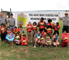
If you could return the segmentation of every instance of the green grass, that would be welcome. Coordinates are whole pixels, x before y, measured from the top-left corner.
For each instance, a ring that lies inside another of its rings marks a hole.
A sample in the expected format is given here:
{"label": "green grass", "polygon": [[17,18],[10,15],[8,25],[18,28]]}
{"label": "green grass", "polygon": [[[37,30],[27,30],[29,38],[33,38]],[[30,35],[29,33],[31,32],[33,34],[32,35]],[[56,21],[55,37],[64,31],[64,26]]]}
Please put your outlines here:
{"label": "green grass", "polygon": [[[33,43],[30,43],[30,41],[28,46],[20,46],[22,45],[18,46],[14,44],[14,47],[12,48],[8,47],[11,45],[7,43],[0,42],[0,60],[69,60],[69,45],[68,47],[64,47],[62,48],[61,46],[57,47],[57,48],[52,46],[52,47],[47,48],[43,47],[37,47],[35,50],[33,47]],[[61,28],[59,32],[61,33],[59,35],[60,37],[59,41],[61,41],[62,27],[63,24],[62,21],[59,21],[60,25],[60,29]],[[26,28],[24,28],[24,30],[27,36]]]}

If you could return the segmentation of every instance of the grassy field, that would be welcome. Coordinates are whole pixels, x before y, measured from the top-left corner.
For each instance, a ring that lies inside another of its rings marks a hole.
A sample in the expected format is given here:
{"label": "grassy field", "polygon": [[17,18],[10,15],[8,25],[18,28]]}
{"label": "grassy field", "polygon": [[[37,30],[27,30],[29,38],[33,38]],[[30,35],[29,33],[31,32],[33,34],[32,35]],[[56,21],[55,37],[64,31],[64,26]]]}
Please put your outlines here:
{"label": "grassy field", "polygon": [[[28,46],[22,46],[20,45],[18,46],[14,44],[14,47],[12,48],[10,48],[10,44],[6,43],[0,42],[0,60],[69,60],[69,45],[68,47],[64,47],[62,48],[61,46],[57,47],[58,48],[51,46],[53,47],[47,47],[49,48],[43,47],[37,47],[35,50],[33,47],[33,43],[30,43],[30,41]],[[62,25],[63,25],[62,21],[59,21],[60,25],[60,29],[61,27],[60,31],[60,35],[58,36],[60,36],[60,40],[58,41],[61,41]],[[25,27],[24,30],[27,35],[26,29]]]}

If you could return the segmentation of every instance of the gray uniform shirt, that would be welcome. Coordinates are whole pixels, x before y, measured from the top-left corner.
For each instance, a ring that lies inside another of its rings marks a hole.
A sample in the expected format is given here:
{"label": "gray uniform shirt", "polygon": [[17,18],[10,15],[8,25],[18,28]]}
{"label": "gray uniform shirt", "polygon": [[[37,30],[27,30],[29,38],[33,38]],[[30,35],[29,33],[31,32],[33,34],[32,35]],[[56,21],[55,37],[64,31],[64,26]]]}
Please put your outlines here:
{"label": "gray uniform shirt", "polygon": [[0,25],[3,23],[5,26],[6,18],[4,16],[2,17],[0,17]]}
{"label": "gray uniform shirt", "polygon": [[9,25],[10,26],[14,26],[15,24],[15,19],[14,18],[10,18],[8,19]]}
{"label": "gray uniform shirt", "polygon": [[63,20],[63,25],[68,26],[69,26],[69,17],[63,17],[59,19],[62,20]]}

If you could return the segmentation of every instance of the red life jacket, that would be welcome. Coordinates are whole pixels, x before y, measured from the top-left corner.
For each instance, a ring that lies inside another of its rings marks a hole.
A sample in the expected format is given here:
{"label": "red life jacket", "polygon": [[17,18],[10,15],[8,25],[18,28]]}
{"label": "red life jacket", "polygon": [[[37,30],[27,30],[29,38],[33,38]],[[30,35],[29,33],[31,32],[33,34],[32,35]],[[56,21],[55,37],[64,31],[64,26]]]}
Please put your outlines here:
{"label": "red life jacket", "polygon": [[18,29],[16,29],[16,32],[18,32]]}
{"label": "red life jacket", "polygon": [[48,23],[48,26],[52,26],[53,28],[53,24],[51,23],[52,24]]}
{"label": "red life jacket", "polygon": [[18,32],[20,32],[20,28],[18,28]]}
{"label": "red life jacket", "polygon": [[66,36],[68,38],[68,33],[66,33],[66,35],[63,33],[62,34],[62,35],[63,40]]}
{"label": "red life jacket", "polygon": [[18,29],[13,28],[13,31],[15,35],[18,33]]}
{"label": "red life jacket", "polygon": [[27,32],[30,32],[32,27],[32,23],[30,26],[27,24]]}
{"label": "red life jacket", "polygon": [[15,36],[18,32],[18,29],[15,29]]}
{"label": "red life jacket", "polygon": [[[44,22],[43,20],[43,22],[39,22],[40,26],[39,25],[39,29],[45,29]],[[41,24],[42,24],[42,25],[41,26]]]}
{"label": "red life jacket", "polygon": [[42,35],[45,36],[46,36],[46,32],[43,32],[42,30]]}
{"label": "red life jacket", "polygon": [[[54,30],[58,30],[57,31],[59,30],[60,26],[60,25],[57,26],[56,27],[55,25]],[[58,29],[57,29],[57,28],[58,28]]]}
{"label": "red life jacket", "polygon": [[47,28],[47,33],[52,33],[52,29],[50,28],[51,29]]}
{"label": "red life jacket", "polygon": [[21,45],[28,45],[27,40],[27,35],[25,39],[24,40],[22,35],[21,37]]}
{"label": "red life jacket", "polygon": [[33,30],[37,30],[37,24],[35,27],[33,24]]}
{"label": "red life jacket", "polygon": [[13,32],[15,33],[15,28],[13,28]]}
{"label": "red life jacket", "polygon": [[16,33],[14,32],[18,32],[18,29],[13,28],[13,32]]}
{"label": "red life jacket", "polygon": [[[69,42],[68,38],[69,40],[69,38],[68,34],[69,35],[67,32],[66,35],[63,33],[62,34],[62,38],[66,40],[65,41],[65,42]],[[68,39],[65,39],[66,37]]]}
{"label": "red life jacket", "polygon": [[0,27],[1,33],[5,32],[5,25],[4,27]]}

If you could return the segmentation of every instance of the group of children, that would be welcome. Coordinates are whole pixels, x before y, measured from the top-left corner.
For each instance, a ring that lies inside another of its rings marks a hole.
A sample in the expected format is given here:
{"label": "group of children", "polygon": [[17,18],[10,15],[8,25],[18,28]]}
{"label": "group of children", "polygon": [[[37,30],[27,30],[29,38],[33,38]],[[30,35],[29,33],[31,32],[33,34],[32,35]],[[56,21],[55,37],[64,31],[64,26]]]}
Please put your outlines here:
{"label": "group of children", "polygon": [[[33,45],[35,49],[37,45],[43,46],[47,46],[48,47],[52,45],[53,44],[56,48],[59,44],[59,32],[60,26],[58,22],[57,23],[53,23],[51,19],[49,19],[47,24],[44,24],[44,21],[39,22],[37,26],[36,22],[33,23],[33,26],[30,21],[27,25],[27,29],[28,39],[26,35],[27,34],[25,34],[22,26],[16,27],[12,29],[11,30],[9,26],[8,28],[6,23],[6,25],[1,24],[0,29],[1,40],[4,41],[8,40],[7,41],[11,44],[11,47],[13,47],[13,41],[14,41],[16,45],[21,45],[19,44],[24,45],[28,45],[29,40],[30,42],[34,41],[33,42]],[[62,41],[61,45],[62,47],[66,46],[67,47],[69,40],[68,41],[69,37],[69,36],[68,32],[67,34],[65,30],[62,34],[62,39],[61,43]],[[46,28],[44,29],[39,29],[39,31],[37,27],[42,28]],[[54,29],[53,38],[52,36],[52,32]],[[32,39],[31,33],[33,36],[33,40]],[[32,33],[33,30],[33,34]]]}
{"label": "group of children", "polygon": [[44,36],[43,34],[44,34],[44,30],[43,33],[39,33],[41,32],[39,31],[36,32],[38,33],[34,35],[34,47],[35,49],[38,43],[40,46],[45,46],[50,47],[52,44],[53,42],[53,44],[56,48],[59,44],[59,40],[58,42],[59,38],[59,37],[57,33],[54,34],[52,38],[51,38],[49,34]]}
{"label": "group of children", "polygon": [[[33,25],[31,24],[31,22],[28,23],[27,25],[28,40],[32,42],[32,37],[31,37],[31,34],[33,30],[33,45],[35,49],[37,45],[40,44],[40,46],[48,46],[48,47],[51,46],[53,44],[54,46],[56,46],[56,47],[59,45],[59,29],[60,29],[60,26],[58,22],[57,23],[53,23],[51,19],[48,19],[48,23],[47,24],[43,21],[44,20],[44,18],[41,18],[37,26],[36,22],[33,23]],[[68,38],[69,39],[69,33],[66,32],[66,30],[64,30],[64,32],[62,33],[62,39],[61,39],[62,41],[61,41],[61,45],[62,47],[66,46],[67,47],[68,46],[68,42],[69,42]],[[54,32],[52,37],[52,33],[54,29]],[[37,27],[39,27],[39,31]],[[65,39],[67,37],[67,39]],[[63,41],[64,39],[65,41]],[[67,34],[67,35],[66,34]],[[66,36],[65,35],[66,35]]]}
{"label": "group of children", "polygon": [[14,41],[16,45],[21,45],[19,44],[24,45],[28,45],[27,41],[28,43],[27,38],[27,37],[24,33],[23,27],[22,26],[13,28],[14,29],[10,29],[10,27],[5,28],[7,27],[3,25],[5,24],[1,24],[0,29],[1,40],[4,42],[6,42],[6,39],[11,45],[12,48],[13,46],[13,41]]}

